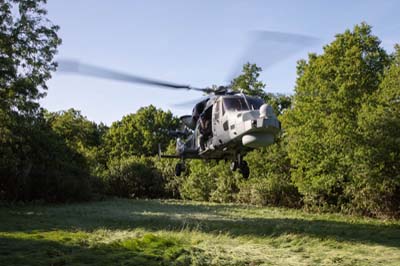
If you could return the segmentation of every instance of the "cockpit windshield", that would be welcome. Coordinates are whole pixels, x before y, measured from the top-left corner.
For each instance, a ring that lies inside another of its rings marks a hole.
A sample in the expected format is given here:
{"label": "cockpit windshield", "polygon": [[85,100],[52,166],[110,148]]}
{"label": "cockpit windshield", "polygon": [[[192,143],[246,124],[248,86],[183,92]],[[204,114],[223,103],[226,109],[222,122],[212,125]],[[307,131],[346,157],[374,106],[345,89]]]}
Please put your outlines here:
{"label": "cockpit windshield", "polygon": [[[261,106],[264,103],[262,99],[253,97],[246,97],[245,101],[244,97],[227,97],[223,99],[224,105],[227,111],[242,111],[249,110],[249,106],[251,110],[258,110]],[[248,106],[246,102],[246,101],[247,100],[248,104]]]}

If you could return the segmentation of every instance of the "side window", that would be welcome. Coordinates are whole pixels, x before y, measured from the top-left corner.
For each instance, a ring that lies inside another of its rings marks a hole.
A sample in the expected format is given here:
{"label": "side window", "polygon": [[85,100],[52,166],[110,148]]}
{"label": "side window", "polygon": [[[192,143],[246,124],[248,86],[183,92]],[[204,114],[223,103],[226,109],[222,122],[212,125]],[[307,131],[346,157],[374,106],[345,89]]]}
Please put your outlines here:
{"label": "side window", "polygon": [[223,101],[221,101],[222,117],[225,113],[225,109]]}
{"label": "side window", "polygon": [[214,103],[214,107],[213,111],[214,119],[215,122],[219,122],[220,113],[219,109],[220,111],[219,104],[220,106],[220,102],[219,100]]}

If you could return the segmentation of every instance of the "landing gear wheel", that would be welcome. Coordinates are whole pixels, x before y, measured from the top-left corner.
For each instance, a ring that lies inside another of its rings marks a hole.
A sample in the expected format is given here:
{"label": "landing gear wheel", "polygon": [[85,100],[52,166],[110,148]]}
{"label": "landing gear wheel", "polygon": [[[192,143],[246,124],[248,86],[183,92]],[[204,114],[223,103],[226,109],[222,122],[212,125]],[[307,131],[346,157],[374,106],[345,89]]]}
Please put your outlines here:
{"label": "landing gear wheel", "polygon": [[184,169],[184,167],[182,163],[177,163],[175,169],[175,175],[179,177]]}
{"label": "landing gear wheel", "polygon": [[242,161],[241,165],[240,166],[239,171],[242,175],[244,179],[248,179],[248,178],[250,174],[250,170],[246,161]]}
{"label": "landing gear wheel", "polygon": [[232,161],[230,165],[230,170],[233,172],[237,170],[238,166],[238,165],[237,161]]}

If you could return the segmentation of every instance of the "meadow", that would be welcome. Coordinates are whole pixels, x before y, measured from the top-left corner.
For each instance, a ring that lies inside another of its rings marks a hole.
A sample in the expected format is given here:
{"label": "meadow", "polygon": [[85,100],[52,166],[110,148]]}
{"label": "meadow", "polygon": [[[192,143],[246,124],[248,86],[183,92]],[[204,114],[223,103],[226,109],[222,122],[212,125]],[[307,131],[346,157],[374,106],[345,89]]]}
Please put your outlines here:
{"label": "meadow", "polygon": [[312,214],[301,210],[228,204],[203,203],[171,200],[143,200],[109,199],[104,201],[60,205],[38,204],[16,205],[1,205],[0,210],[0,265],[153,265],[353,265],[400,265],[400,221],[374,219],[336,214]]}

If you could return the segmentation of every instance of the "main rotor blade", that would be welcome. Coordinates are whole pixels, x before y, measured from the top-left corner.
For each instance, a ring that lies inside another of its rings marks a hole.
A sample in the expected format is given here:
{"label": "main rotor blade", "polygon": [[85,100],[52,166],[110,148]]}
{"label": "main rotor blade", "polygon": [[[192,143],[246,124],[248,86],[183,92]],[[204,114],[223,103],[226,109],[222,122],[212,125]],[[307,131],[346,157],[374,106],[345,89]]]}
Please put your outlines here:
{"label": "main rotor blade", "polygon": [[172,106],[178,109],[184,109],[193,108],[196,104],[201,102],[207,99],[209,99],[209,96],[203,96],[203,97],[187,101],[178,103],[172,104]]}
{"label": "main rotor blade", "polygon": [[249,33],[249,41],[241,56],[235,65],[227,78],[227,82],[230,82],[241,73],[243,65],[248,62],[256,64],[263,69],[265,69],[288,58],[306,48],[315,45],[321,40],[312,36],[300,34],[288,33],[276,31],[263,31],[253,31]]}
{"label": "main rotor blade", "polygon": [[75,74],[100,78],[125,82],[163,87],[171,89],[179,89],[194,90],[199,91],[206,92],[209,90],[206,88],[195,88],[188,85],[180,84],[147,78],[124,73],[100,67],[87,64],[80,63],[79,61],[71,60],[59,60],[58,62],[59,66],[58,71],[66,73]]}

